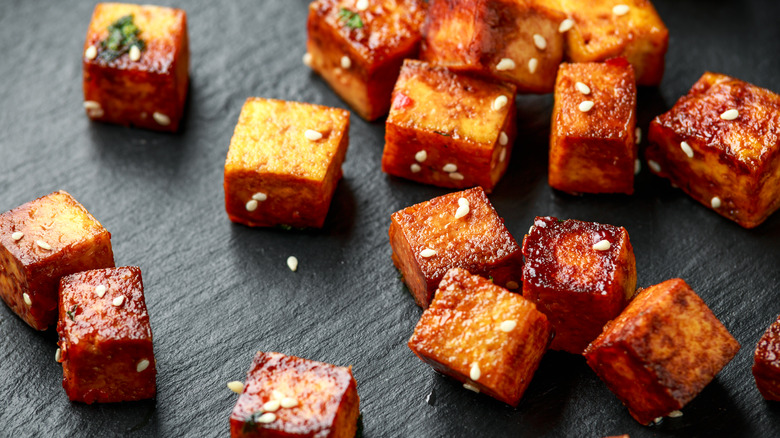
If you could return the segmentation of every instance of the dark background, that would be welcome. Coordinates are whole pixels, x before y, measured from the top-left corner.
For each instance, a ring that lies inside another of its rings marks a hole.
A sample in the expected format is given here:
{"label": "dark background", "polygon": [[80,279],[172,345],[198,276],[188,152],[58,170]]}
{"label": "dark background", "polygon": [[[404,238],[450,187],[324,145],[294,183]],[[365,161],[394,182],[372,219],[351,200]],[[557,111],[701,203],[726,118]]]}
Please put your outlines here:
{"label": "dark background", "polygon": [[[142,267],[158,362],[158,395],[155,401],[87,406],[69,402],[61,386],[61,366],[54,362],[56,333],[34,331],[0,304],[0,436],[228,436],[228,418],[237,397],[224,386],[228,380],[242,380],[256,350],[274,351],[354,367],[367,436],[551,436],[596,437],[627,432],[633,436],[779,436],[780,406],[765,402],[756,390],[750,368],[757,339],[780,312],[780,213],[748,231],[710,211],[642,168],[634,196],[567,196],[549,189],[546,179],[551,96],[519,96],[519,135],[509,169],[490,199],[518,240],[539,214],[626,226],[635,249],[640,287],[681,276],[698,292],[744,347],[736,357],[698,397],[683,409],[684,416],[651,428],[640,426],[579,356],[549,352],[517,409],[462,389],[460,384],[431,371],[405,345],[421,313],[391,263],[387,232],[390,213],[449,191],[389,177],[380,171],[384,123],[367,123],[353,114],[348,157],[324,229],[304,232],[249,228],[231,224],[225,213],[222,179],[228,144],[244,100],[251,95],[347,107],[338,97],[300,62],[305,49],[307,1],[159,1],[187,10],[191,45],[190,88],[186,120],[179,134],[170,135],[89,122],[82,107],[81,49],[94,3],[86,1],[3,0],[0,14],[0,212],[61,188],[70,192],[111,232],[117,264]],[[780,5],[774,1],[659,1],[654,2],[671,33],[665,78],[660,87],[640,90],[638,119],[645,135],[650,118],[667,110],[707,70],[728,74],[780,92]],[[284,261],[293,254],[301,261],[297,272],[291,272]]]}

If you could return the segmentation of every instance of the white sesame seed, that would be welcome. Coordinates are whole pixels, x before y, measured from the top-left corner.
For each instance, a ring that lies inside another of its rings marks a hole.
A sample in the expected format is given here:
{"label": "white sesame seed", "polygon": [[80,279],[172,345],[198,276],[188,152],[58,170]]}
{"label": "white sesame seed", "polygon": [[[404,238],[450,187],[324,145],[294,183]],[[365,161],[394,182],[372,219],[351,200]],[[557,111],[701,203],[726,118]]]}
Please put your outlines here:
{"label": "white sesame seed", "polygon": [[281,392],[277,390],[272,390],[272,398],[276,400],[280,400],[286,397],[285,396],[282,392]]}
{"label": "white sesame seed", "polygon": [[538,65],[538,59],[536,58],[531,58],[528,62],[527,66],[530,73],[533,74],[536,72]]}
{"label": "white sesame seed", "polygon": [[594,102],[592,101],[586,101],[588,100],[581,102],[578,106],[579,111],[583,112],[587,112],[591,110],[594,106]]}
{"label": "white sesame seed", "polygon": [[138,362],[138,363],[136,367],[136,371],[140,373],[141,372],[142,372],[148,368],[151,362],[147,359],[143,359]]}
{"label": "white sesame seed", "polygon": [[480,393],[480,392],[479,388],[469,383],[464,383],[463,386],[466,389],[472,391],[476,393]]}
{"label": "white sesame seed", "polygon": [[36,245],[45,250],[50,250],[53,248],[46,242],[41,240],[37,240],[35,241]]}
{"label": "white sesame seed", "polygon": [[575,85],[576,90],[585,95],[589,95],[591,91],[589,87],[585,84],[581,82],[576,82]]}
{"label": "white sesame seed", "polygon": [[618,4],[620,5],[615,5],[612,10],[613,14],[617,16],[622,16],[628,13],[630,9],[631,8],[627,5],[623,4]]}
{"label": "white sesame seed", "polygon": [[30,295],[27,293],[23,293],[23,298],[24,302],[28,307],[32,306],[32,303]]}
{"label": "white sesame seed", "polygon": [[162,113],[158,112],[154,112],[152,116],[153,116],[153,118],[158,124],[162,126],[166,126],[170,125],[171,121],[169,117],[166,115]]}
{"label": "white sesame seed", "polygon": [[427,157],[427,153],[426,150],[419,150],[415,155],[415,160],[421,163],[426,161]]}
{"label": "white sesame seed", "polygon": [[481,371],[479,367],[478,363],[474,362],[476,363],[472,363],[470,370],[470,378],[475,381],[479,380],[481,376]]}
{"label": "white sesame seed", "polygon": [[258,201],[254,199],[250,199],[245,205],[246,210],[250,212],[252,212],[256,210],[258,206]]}
{"label": "white sesame seed", "polygon": [[113,306],[118,307],[122,305],[125,299],[125,295],[121,295],[113,299],[112,304]]}
{"label": "white sesame seed", "polygon": [[134,62],[140,60],[141,54],[139,47],[135,45],[132,45],[129,51],[129,59]]}
{"label": "white sesame seed", "polygon": [[694,157],[694,153],[692,149],[689,144],[685,141],[680,142],[680,147],[687,157],[692,158]]}
{"label": "white sesame seed", "polygon": [[427,249],[423,249],[420,253],[420,256],[424,258],[428,258],[433,256],[437,254],[437,251],[429,248],[425,248]]}
{"label": "white sesame seed", "polygon": [[357,6],[355,6],[358,11],[365,11],[369,6],[369,1],[367,0],[357,0],[356,5]]}
{"label": "white sesame seed", "polygon": [[682,411],[678,410],[674,410],[667,415],[667,417],[673,418],[677,418],[683,416],[683,415]]}
{"label": "white sesame seed", "polygon": [[506,288],[509,289],[515,289],[519,288],[519,284],[517,282],[513,281],[508,281],[506,284]]}
{"label": "white sesame seed", "polygon": [[491,106],[493,110],[499,110],[501,109],[508,104],[508,99],[506,96],[502,95],[496,98],[493,102]]}
{"label": "white sesame seed", "polygon": [[348,69],[350,68],[352,64],[350,59],[349,57],[345,55],[344,57],[343,55],[340,61],[340,64],[343,69]]}
{"label": "white sesame seed", "polygon": [[442,171],[449,173],[457,171],[457,165],[453,163],[449,163],[444,166],[443,165]]}
{"label": "white sesame seed", "polygon": [[415,163],[414,163],[410,165],[410,169],[412,173],[417,173],[421,171],[421,167],[419,164]]}
{"label": "white sesame seed", "polygon": [[506,320],[501,323],[499,327],[501,331],[506,332],[510,332],[516,328],[517,324],[517,322],[513,320]]}
{"label": "white sesame seed", "polygon": [[262,409],[267,412],[273,412],[277,411],[280,407],[280,401],[278,400],[272,400],[263,404]]}
{"label": "white sesame seed", "polygon": [[317,141],[323,138],[323,134],[315,130],[307,129],[304,133],[304,135],[308,140],[313,141]]}
{"label": "white sesame seed", "polygon": [[252,197],[252,199],[261,202],[267,200],[267,196],[265,193],[261,192],[256,192]]}
{"label": "white sesame seed", "polygon": [[14,241],[18,241],[22,239],[24,236],[25,235],[21,232],[14,232],[11,236]]}
{"label": "white sesame seed", "polygon": [[289,269],[294,272],[297,271],[298,265],[298,259],[294,256],[289,256],[286,262]]}
{"label": "white sesame seed", "polygon": [[592,246],[593,251],[594,250],[601,251],[606,251],[610,249],[611,245],[610,241],[605,240],[601,240]]}
{"label": "white sesame seed", "polygon": [[739,114],[738,110],[734,109],[729,109],[720,115],[720,118],[724,120],[732,120],[736,119],[739,115]]}
{"label": "white sesame seed", "polygon": [[290,408],[294,407],[298,405],[298,403],[297,399],[289,397],[285,397],[281,399],[280,404],[282,408]]}
{"label": "white sesame seed", "polygon": [[302,60],[303,64],[308,67],[311,67],[312,61],[313,58],[311,53],[307,52],[303,55]]}
{"label": "white sesame seed", "polygon": [[505,146],[508,144],[509,140],[508,135],[503,131],[502,131],[499,136],[499,144],[503,146]]}
{"label": "white sesame seed", "polygon": [[261,415],[256,421],[257,423],[261,423],[266,424],[271,423],[276,420],[277,416],[273,413],[268,412]]}
{"label": "white sesame seed", "polygon": [[503,71],[512,70],[516,68],[516,64],[513,59],[507,58],[502,58],[496,66],[495,68],[499,71]]}
{"label": "white sesame seed", "polygon": [[105,294],[107,291],[107,286],[101,284],[95,287],[94,292],[98,297],[102,298]]}
{"label": "white sesame seed", "polygon": [[507,154],[506,148],[503,148],[500,153],[499,156],[499,160],[500,162],[504,162],[506,158],[506,152]]}
{"label": "white sesame seed", "polygon": [[535,228],[535,225],[531,225],[529,229],[527,234],[531,234]]}
{"label": "white sesame seed", "polygon": [[455,219],[457,219],[461,218],[465,216],[469,213],[470,209],[468,200],[464,198],[459,198],[458,202],[459,206],[455,214]]}
{"label": "white sesame seed", "polygon": [[656,173],[661,172],[661,168],[660,164],[653,160],[648,160],[648,164],[651,169]]}
{"label": "white sesame seed", "polygon": [[84,108],[89,111],[90,110],[96,110],[101,109],[101,104],[95,101],[84,101],[83,104]]}
{"label": "white sesame seed", "polygon": [[634,165],[634,174],[637,175],[640,173],[641,169],[641,161],[638,159],[636,159]]}
{"label": "white sesame seed", "polygon": [[97,49],[94,45],[90,45],[85,51],[84,55],[88,60],[92,60],[96,58],[97,54]]}
{"label": "white sesame seed", "polygon": [[642,137],[642,132],[641,128],[637,127],[636,126],[635,133],[635,143],[637,144],[641,143]]}
{"label": "white sesame seed", "polygon": [[227,383],[227,387],[232,391],[235,393],[240,394],[244,391],[244,386],[243,382],[239,381],[232,381]]}
{"label": "white sesame seed", "polygon": [[559,33],[563,33],[566,32],[572,28],[573,28],[574,24],[575,24],[574,20],[568,18],[563,20],[560,24],[558,29]]}
{"label": "white sesame seed", "polygon": [[654,423],[657,424],[661,423],[661,422],[663,419],[663,417],[658,417],[654,419]]}
{"label": "white sesame seed", "polygon": [[60,361],[61,363],[62,356],[62,352],[61,348],[57,348],[56,352],[55,353],[55,361],[59,363]]}
{"label": "white sesame seed", "polygon": [[534,34],[533,37],[534,45],[540,50],[545,50],[547,46],[547,40],[542,35],[538,34]]}
{"label": "white sesame seed", "polygon": [[451,172],[453,173],[449,173],[449,177],[454,180],[459,181],[463,180],[465,178],[464,175],[458,172]]}
{"label": "white sesame seed", "polygon": [[714,209],[720,208],[722,204],[722,202],[720,198],[716,196],[711,199],[711,207]]}

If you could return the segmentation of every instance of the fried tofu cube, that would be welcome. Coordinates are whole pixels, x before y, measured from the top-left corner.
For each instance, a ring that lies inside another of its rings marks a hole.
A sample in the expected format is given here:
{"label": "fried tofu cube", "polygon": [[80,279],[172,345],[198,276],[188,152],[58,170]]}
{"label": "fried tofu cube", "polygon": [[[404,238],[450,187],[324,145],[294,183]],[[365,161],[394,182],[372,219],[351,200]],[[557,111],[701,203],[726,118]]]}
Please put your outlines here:
{"label": "fried tofu cube", "polygon": [[671,110],[657,117],[651,122],[648,135],[649,143],[646,153],[650,169],[658,175],[667,178],[697,201],[746,228],[755,228],[780,207],[780,95],[729,76],[707,72],[696,82],[687,95],[680,98]]}
{"label": "fried tofu cube", "polygon": [[517,406],[544,354],[551,338],[552,328],[545,315],[537,310],[535,305],[518,294],[512,293],[479,276],[458,268],[453,268],[447,272],[442,280],[431,304],[424,312],[408,344],[410,348],[418,357],[436,370],[464,383],[465,388],[485,393],[512,406]]}
{"label": "fried tofu cube", "polygon": [[323,226],[336,186],[342,175],[342,166],[349,143],[349,111],[311,104],[250,97],[244,104],[230,144],[224,171],[224,183],[226,210],[231,221],[254,227],[282,225],[299,228]]}
{"label": "fried tofu cube", "polygon": [[549,160],[549,183],[551,187],[569,193],[621,193],[632,194],[634,189],[634,178],[637,149],[635,134],[636,120],[636,90],[633,68],[623,58],[601,63],[561,64],[556,81],[555,98],[551,125]]}
{"label": "fried tofu cube", "polygon": [[114,263],[110,234],[83,206],[65,191],[58,191],[32,201],[0,215],[0,296],[10,308],[34,329],[45,330],[57,321],[58,288],[60,277],[85,270],[113,267]]}
{"label": "fried tofu cube", "polygon": [[498,215],[482,189],[480,187],[444,195],[393,213],[389,233],[393,262],[403,276],[403,280],[408,287],[418,305],[427,308],[445,273],[452,268],[458,267],[493,280],[495,284],[510,289],[518,289],[522,280],[522,254],[519,246]]}
{"label": "fried tofu cube", "polygon": [[475,73],[514,83],[520,93],[548,93],[552,91],[556,72],[564,54],[564,36],[557,30],[560,24],[566,17],[555,7],[557,2],[548,0],[432,0],[423,28],[421,59],[456,70]]}
{"label": "fried tofu cube", "polygon": [[596,62],[624,56],[635,68],[637,85],[656,86],[661,83],[665,65],[665,56],[668,45],[668,30],[649,0],[620,0],[620,2],[600,0],[559,0],[564,13],[574,22],[574,26],[566,32],[566,59],[573,62]]}
{"label": "fried tofu cube", "polygon": [[740,345],[696,293],[682,279],[672,279],[642,290],[616,319],[607,324],[602,334],[588,346],[584,353],[587,363],[627,407],[631,415],[641,424],[648,424],[658,417],[667,416],[670,412],[680,409],[693,399],[738,352]]}
{"label": "fried tofu cube", "polygon": [[758,342],[754,355],[754,362],[752,370],[756,383],[757,388],[765,399],[775,401],[780,401],[780,316],[778,319],[770,325]]}
{"label": "fried tofu cube", "polygon": [[266,437],[271,438],[316,437],[353,438],[356,434],[359,415],[359,399],[355,381],[350,367],[342,367],[272,352],[258,352],[251,364],[243,390],[231,414],[230,427],[232,438]]}
{"label": "fried tofu cube", "polygon": [[158,6],[115,3],[98,3],[95,7],[85,41],[83,55],[83,81],[84,105],[87,115],[93,120],[154,130],[176,132],[183,116],[189,81],[189,52],[186,15],[184,10]]}
{"label": "fried tofu cube", "polygon": [[382,170],[389,174],[437,186],[462,189],[479,185],[490,193],[506,170],[516,135],[515,86],[470,77],[418,61],[406,60],[393,93],[393,105],[386,122],[385,145],[382,160]]}
{"label": "fried tofu cube", "polygon": [[362,117],[367,120],[374,120],[386,114],[390,108],[391,94],[404,58],[417,58],[421,37],[420,29],[424,19],[427,5],[423,0],[371,0],[363,10],[356,0],[316,0],[309,5],[307,52],[304,61],[330,85],[332,89]]}
{"label": "fried tofu cube", "polygon": [[523,296],[536,304],[540,310],[547,315],[555,330],[555,337],[550,348],[580,355],[587,345],[600,335],[605,324],[619,315],[635,293],[637,277],[635,256],[626,228],[611,225],[573,220],[561,221],[554,217],[536,217],[533,225],[523,242],[523,253],[525,260],[523,271]]}
{"label": "fried tofu cube", "polygon": [[132,401],[153,398],[156,393],[156,364],[153,349],[153,339],[145,300],[141,271],[139,267],[118,267],[81,272],[63,277],[60,284],[59,319],[57,326],[59,341],[58,361],[63,365],[63,386],[70,400],[86,403]]}

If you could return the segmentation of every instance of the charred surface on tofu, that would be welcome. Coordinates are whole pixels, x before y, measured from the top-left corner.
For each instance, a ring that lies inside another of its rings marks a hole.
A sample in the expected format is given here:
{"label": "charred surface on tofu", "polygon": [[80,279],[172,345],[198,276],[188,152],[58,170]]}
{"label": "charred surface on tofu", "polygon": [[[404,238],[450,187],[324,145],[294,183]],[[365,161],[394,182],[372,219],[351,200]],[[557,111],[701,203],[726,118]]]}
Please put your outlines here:
{"label": "charred surface on tofu", "polygon": [[758,342],[754,355],[754,362],[752,370],[756,383],[757,388],[765,399],[775,401],[780,401],[780,317],[770,325]]}

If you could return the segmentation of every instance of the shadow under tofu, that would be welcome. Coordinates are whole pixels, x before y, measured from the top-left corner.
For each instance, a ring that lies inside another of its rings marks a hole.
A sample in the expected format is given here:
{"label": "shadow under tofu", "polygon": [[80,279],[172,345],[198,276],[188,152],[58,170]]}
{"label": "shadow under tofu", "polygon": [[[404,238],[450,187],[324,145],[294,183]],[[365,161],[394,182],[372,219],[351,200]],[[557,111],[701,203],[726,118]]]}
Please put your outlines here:
{"label": "shadow under tofu", "polygon": [[[79,431],[80,436],[122,437],[129,436],[159,436],[158,427],[159,421],[156,407],[157,403],[156,398],[147,400],[113,403],[96,403],[89,405],[77,402],[71,402],[70,413],[74,420],[75,426],[72,431]],[[95,421],[96,417],[102,420]],[[112,426],[106,427],[106,423]]]}

